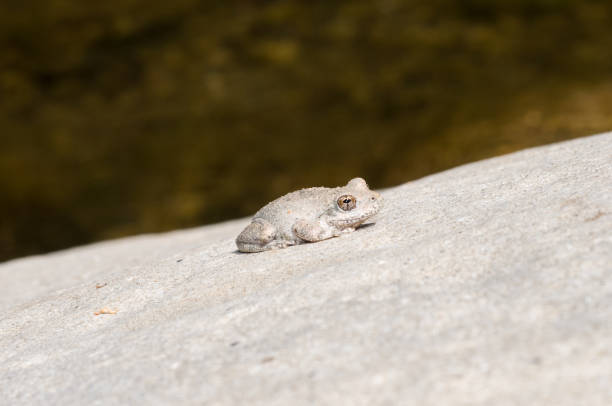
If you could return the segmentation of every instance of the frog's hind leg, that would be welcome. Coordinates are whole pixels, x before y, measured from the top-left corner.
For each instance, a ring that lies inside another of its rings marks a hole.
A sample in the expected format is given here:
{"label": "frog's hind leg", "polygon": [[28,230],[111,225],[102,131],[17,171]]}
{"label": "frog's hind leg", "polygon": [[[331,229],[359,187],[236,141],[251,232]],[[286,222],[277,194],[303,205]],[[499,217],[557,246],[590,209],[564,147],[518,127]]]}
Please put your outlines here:
{"label": "frog's hind leg", "polygon": [[236,239],[236,244],[240,252],[258,252],[276,248],[273,243],[274,240],[277,234],[277,229],[271,223],[264,219],[258,218],[252,221],[239,235]]}

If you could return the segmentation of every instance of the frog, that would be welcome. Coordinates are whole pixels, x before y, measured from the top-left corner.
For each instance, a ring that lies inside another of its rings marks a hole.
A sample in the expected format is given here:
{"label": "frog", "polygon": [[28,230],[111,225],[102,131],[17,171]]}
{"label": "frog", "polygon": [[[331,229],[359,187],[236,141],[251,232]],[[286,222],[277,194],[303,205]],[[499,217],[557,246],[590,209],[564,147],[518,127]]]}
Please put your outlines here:
{"label": "frog", "polygon": [[289,193],[269,203],[256,212],[251,221],[238,236],[235,241],[238,251],[246,253],[253,253],[284,248],[296,245],[321,241],[353,232],[366,221],[378,213],[382,206],[383,200],[379,192],[370,190],[364,178],[357,177],[352,179],[344,186],[332,188],[324,187],[312,187]]}

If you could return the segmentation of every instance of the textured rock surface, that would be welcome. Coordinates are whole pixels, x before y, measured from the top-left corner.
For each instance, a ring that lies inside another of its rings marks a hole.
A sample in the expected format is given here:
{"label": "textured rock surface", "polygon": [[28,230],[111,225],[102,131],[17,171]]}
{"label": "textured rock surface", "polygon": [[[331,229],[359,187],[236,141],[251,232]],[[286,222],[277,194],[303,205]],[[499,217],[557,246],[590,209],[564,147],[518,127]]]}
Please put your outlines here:
{"label": "textured rock surface", "polygon": [[[0,404],[153,404],[177,402],[188,404],[399,404],[439,405],[608,404],[612,401],[612,137],[611,133],[521,152],[456,168],[384,191],[385,205],[373,224],[346,236],[312,244],[256,254],[237,254],[233,239],[248,222],[247,219],[166,234],[113,241],[0,264]],[[117,314],[93,315],[103,307],[119,310]]]}

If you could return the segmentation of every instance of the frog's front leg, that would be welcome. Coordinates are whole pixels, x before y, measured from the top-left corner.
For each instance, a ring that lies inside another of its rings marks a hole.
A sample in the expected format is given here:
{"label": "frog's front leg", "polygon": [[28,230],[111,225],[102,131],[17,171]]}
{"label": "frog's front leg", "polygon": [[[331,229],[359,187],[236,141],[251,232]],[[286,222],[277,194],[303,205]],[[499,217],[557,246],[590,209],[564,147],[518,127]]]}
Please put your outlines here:
{"label": "frog's front leg", "polygon": [[355,232],[355,228],[351,227],[348,227],[343,229],[339,231],[338,231],[336,235],[348,234],[353,232],[354,230]]}
{"label": "frog's front leg", "polygon": [[328,239],[337,235],[333,227],[327,225],[318,220],[311,221],[299,219],[293,224],[292,230],[296,236],[305,241],[314,242]]}

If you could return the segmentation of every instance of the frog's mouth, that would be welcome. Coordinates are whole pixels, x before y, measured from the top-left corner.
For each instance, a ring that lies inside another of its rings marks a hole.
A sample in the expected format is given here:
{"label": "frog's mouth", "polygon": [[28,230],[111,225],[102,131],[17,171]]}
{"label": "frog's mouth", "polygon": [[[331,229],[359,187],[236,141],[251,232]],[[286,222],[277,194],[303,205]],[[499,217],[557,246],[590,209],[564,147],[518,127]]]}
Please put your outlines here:
{"label": "frog's mouth", "polygon": [[374,215],[379,211],[379,207],[372,207],[371,209],[361,214],[362,215],[346,218],[330,219],[329,223],[335,227],[342,229],[351,227],[355,228],[359,226],[368,219]]}

